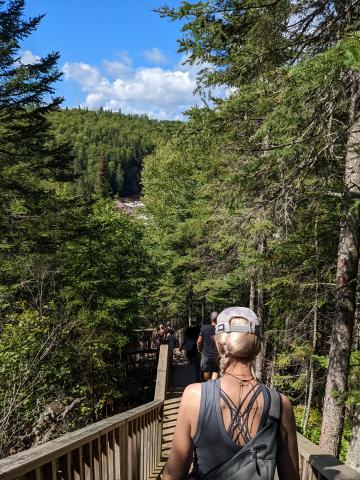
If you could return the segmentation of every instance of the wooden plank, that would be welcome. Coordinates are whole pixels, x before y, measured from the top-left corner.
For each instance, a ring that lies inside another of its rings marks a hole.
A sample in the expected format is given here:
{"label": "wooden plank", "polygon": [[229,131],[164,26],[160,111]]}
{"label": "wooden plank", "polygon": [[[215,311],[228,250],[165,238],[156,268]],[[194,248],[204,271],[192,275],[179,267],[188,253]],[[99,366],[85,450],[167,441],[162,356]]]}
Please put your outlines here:
{"label": "wooden plank", "polygon": [[145,452],[144,447],[144,417],[140,417],[139,420],[139,427],[140,433],[139,431],[140,437],[140,455],[139,459],[140,467],[140,480],[148,480],[145,477],[144,456]]}
{"label": "wooden plank", "polygon": [[82,448],[83,460],[83,470],[84,480],[92,480],[92,443],[86,445]]}
{"label": "wooden plank", "polygon": [[114,432],[114,471],[115,475],[114,476],[115,480],[121,480],[121,476],[120,455],[121,444],[120,435],[120,428],[116,428]]}
{"label": "wooden plank", "polygon": [[175,404],[173,403],[180,404],[181,399],[179,398],[173,398],[171,399],[165,399],[164,403],[164,407],[168,405]]}
{"label": "wooden plank", "polygon": [[162,420],[166,423],[169,422],[174,421],[176,422],[178,417],[179,416],[174,414],[170,416],[168,416],[164,415],[164,419]]}
{"label": "wooden plank", "polygon": [[171,443],[172,441],[174,432],[171,433],[166,435],[163,435],[162,437],[163,443],[169,442]]}
{"label": "wooden plank", "polygon": [[101,464],[102,480],[108,480],[109,476],[108,475],[108,440],[107,438],[108,434],[106,433],[100,437],[101,455]]}
{"label": "wooden plank", "polygon": [[66,456],[67,460],[67,479],[70,480],[72,479],[72,452],[68,452]]}
{"label": "wooden plank", "polygon": [[157,400],[164,401],[166,396],[167,388],[168,364],[168,345],[161,345],[160,347],[158,364],[156,382],[155,392],[154,399]]}
{"label": "wooden plank", "polygon": [[153,445],[152,462],[153,470],[154,470],[156,466],[156,462],[157,444],[157,432],[156,428],[157,420],[157,413],[154,409],[153,416],[153,439],[152,443]]}
{"label": "wooden plank", "polygon": [[83,480],[84,480],[84,463],[83,452],[83,448],[82,446],[78,448],[79,462],[79,467],[80,479]]}
{"label": "wooden plank", "polygon": [[38,480],[42,480],[44,479],[43,472],[42,468],[37,468],[35,472],[35,479]]}
{"label": "wooden plank", "polygon": [[101,460],[101,451],[99,443],[100,443],[99,438],[98,438],[92,442],[92,453],[93,473],[93,479],[96,480],[101,480],[101,470],[100,466]]}
{"label": "wooden plank", "polygon": [[128,465],[129,467],[128,460],[128,426],[126,423],[124,426],[120,427],[120,476],[121,480],[128,480]]}
{"label": "wooden plank", "polygon": [[132,464],[132,470],[133,474],[132,479],[135,480],[139,480],[138,473],[138,454],[137,449],[138,445],[137,438],[137,419],[136,419],[132,421],[132,456],[131,460]]}
{"label": "wooden plank", "polygon": [[128,468],[127,475],[127,480],[133,480],[133,473],[132,452],[132,422],[129,422],[128,424],[127,445],[128,445],[127,452],[127,470]]}
{"label": "wooden plank", "polygon": [[179,410],[179,406],[177,405],[170,408],[164,408],[164,414],[165,416],[178,415]]}
{"label": "wooden plank", "polygon": [[57,480],[58,464],[58,459],[54,459],[51,463],[51,472],[52,478],[53,480]]}
{"label": "wooden plank", "polygon": [[153,410],[150,414],[151,435],[150,452],[150,458],[151,472],[153,471],[155,466],[154,463],[154,453],[155,447],[154,443],[155,433],[154,414]]}
{"label": "wooden plank", "polygon": [[80,474],[80,454],[79,449],[77,449],[72,452],[73,456],[73,480],[82,480]]}
{"label": "wooden plank", "polygon": [[114,466],[114,431],[108,433],[108,476],[109,480],[114,480],[114,471],[115,473]]}
{"label": "wooden plank", "polygon": [[174,420],[164,421],[163,422],[163,431],[170,430],[170,429],[174,430],[176,426],[177,419],[172,419]]}
{"label": "wooden plank", "polygon": [[149,458],[148,453],[150,445],[150,441],[148,425],[149,418],[149,414],[147,412],[144,417],[144,458],[145,472],[144,476],[146,480],[149,478],[150,474],[149,462]]}
{"label": "wooden plank", "polygon": [[162,441],[163,429],[162,410],[163,409],[160,408],[156,409],[156,416],[157,426],[156,430],[157,442],[157,448],[156,453],[155,466],[158,465],[161,460]]}

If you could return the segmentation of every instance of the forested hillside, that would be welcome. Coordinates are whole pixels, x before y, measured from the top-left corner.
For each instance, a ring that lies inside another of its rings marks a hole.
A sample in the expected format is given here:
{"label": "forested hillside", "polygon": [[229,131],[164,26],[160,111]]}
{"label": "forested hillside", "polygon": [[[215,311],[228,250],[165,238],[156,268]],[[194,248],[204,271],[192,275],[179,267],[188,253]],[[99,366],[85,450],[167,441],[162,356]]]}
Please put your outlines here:
{"label": "forested hillside", "polygon": [[51,118],[51,122],[56,139],[60,142],[70,142],[75,157],[74,162],[74,173],[79,177],[76,183],[77,187],[76,192],[87,196],[94,194],[98,185],[100,176],[105,176],[108,194],[123,196],[136,194],[140,194],[140,173],[144,156],[152,152],[156,143],[160,140],[169,138],[177,129],[179,122],[150,120],[147,116],[127,115],[100,110],[96,111],[90,111],[83,109],[66,109],[54,113]]}

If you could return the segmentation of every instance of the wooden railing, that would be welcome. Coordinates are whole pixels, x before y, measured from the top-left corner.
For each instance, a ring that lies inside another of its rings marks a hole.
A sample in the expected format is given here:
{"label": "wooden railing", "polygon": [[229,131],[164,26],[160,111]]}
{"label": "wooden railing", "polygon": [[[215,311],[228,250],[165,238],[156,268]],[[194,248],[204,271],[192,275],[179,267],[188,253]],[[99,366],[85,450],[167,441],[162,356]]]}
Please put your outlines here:
{"label": "wooden railing", "polygon": [[360,480],[360,474],[341,462],[335,457],[326,453],[323,449],[313,443],[302,435],[298,433],[298,441],[300,462],[301,480]]}
{"label": "wooden railing", "polygon": [[137,480],[149,480],[155,474],[160,460],[161,452],[162,418],[163,405],[166,395],[172,351],[172,345],[161,345],[160,349],[154,401],[106,419],[38,446],[6,458],[0,461],[0,479],[5,480]]}

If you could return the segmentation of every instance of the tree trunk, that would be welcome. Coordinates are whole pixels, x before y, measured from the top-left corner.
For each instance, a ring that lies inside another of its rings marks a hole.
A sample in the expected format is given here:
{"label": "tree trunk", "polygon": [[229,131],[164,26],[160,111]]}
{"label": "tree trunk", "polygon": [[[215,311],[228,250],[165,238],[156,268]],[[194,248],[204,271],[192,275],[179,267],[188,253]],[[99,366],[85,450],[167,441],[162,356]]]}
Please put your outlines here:
{"label": "tree trunk", "polygon": [[[262,264],[259,269],[258,277],[257,300],[257,309],[256,313],[260,324],[260,332],[262,339],[264,336],[265,327],[266,319],[266,312],[264,298],[264,290],[262,285],[263,279],[263,269]],[[262,347],[260,352],[256,358],[255,368],[256,376],[260,381],[263,381],[264,373],[265,359],[266,357],[265,344],[263,341]],[[266,251],[266,239],[265,235],[261,235],[258,247],[259,254],[263,257]]]}
{"label": "tree trunk", "polygon": [[318,309],[319,300],[318,302],[319,292],[319,272],[318,268],[319,262],[319,249],[318,226],[318,211],[316,214],[314,228],[315,257],[316,265],[315,288],[315,296],[313,310],[313,328],[312,343],[311,356],[309,362],[309,369],[310,377],[309,382],[307,404],[305,410],[304,420],[302,425],[303,431],[306,431],[310,414],[313,397],[315,380],[315,368],[313,355],[316,353],[317,340],[318,326]]}
{"label": "tree trunk", "polygon": [[270,384],[270,388],[273,389],[274,389],[275,385],[274,384],[274,377],[276,372],[276,368],[277,352],[276,347],[274,347],[271,363],[269,375],[270,378],[268,379],[267,384]]}
{"label": "tree trunk", "polygon": [[249,308],[254,311],[255,311],[255,292],[256,294],[255,281],[254,274],[251,275],[250,285],[249,304]]}
{"label": "tree trunk", "polygon": [[188,325],[191,326],[192,322],[192,309],[193,297],[193,293],[192,286],[190,286],[187,297],[187,301],[188,319]]}
{"label": "tree trunk", "polygon": [[344,402],[344,394],[347,390],[347,386],[354,320],[356,305],[356,293],[359,253],[359,208],[356,204],[360,196],[360,154],[358,149],[360,142],[360,72],[352,72],[350,76],[352,81],[351,90],[350,124],[345,165],[344,188],[344,199],[346,203],[346,209],[341,224],[339,240],[336,283],[336,303],[334,323],[332,331],[325,393],[320,445],[333,455],[338,455],[344,422],[345,407]]}

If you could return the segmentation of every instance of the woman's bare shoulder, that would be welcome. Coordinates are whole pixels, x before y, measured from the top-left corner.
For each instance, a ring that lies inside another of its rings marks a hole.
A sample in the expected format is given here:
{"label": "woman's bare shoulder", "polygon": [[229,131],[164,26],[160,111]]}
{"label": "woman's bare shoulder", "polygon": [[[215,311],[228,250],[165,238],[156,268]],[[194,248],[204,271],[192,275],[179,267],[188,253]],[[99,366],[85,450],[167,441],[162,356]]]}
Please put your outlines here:
{"label": "woman's bare shoulder", "polygon": [[280,392],[282,407],[282,409],[285,414],[292,413],[293,411],[293,406],[291,400],[285,395],[281,393]]}
{"label": "woman's bare shoulder", "polygon": [[291,400],[286,396],[282,394],[281,393],[282,408],[281,423],[282,427],[286,429],[287,430],[294,430],[295,432],[295,420],[293,406]]}
{"label": "woman's bare shoulder", "polygon": [[200,399],[201,395],[201,383],[194,383],[189,385],[185,388],[182,396],[182,400],[187,401],[187,400],[191,401],[194,400],[194,397]]}
{"label": "woman's bare shoulder", "polygon": [[201,396],[201,383],[195,383],[187,386],[184,390],[182,395],[180,408],[189,411],[196,409],[197,410],[199,409]]}

